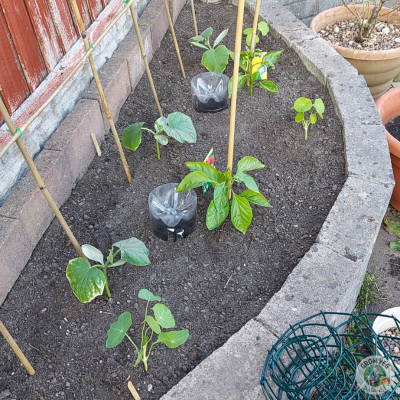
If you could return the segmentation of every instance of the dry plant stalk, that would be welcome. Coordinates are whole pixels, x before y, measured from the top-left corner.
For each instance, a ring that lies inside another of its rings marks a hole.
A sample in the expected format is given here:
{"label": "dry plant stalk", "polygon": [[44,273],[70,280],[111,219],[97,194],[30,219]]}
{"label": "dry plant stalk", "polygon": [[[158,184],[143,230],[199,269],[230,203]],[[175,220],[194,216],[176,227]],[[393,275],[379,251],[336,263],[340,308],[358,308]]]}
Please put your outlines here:
{"label": "dry plant stalk", "polygon": [[[354,39],[357,43],[361,43],[366,40],[370,38],[372,33],[376,26],[380,18],[386,17],[388,15],[396,11],[400,11],[400,0],[397,1],[396,4],[389,8],[389,11],[382,11],[382,9],[386,3],[391,0],[373,0],[373,3],[368,0],[363,0],[357,4],[355,0],[350,0],[352,7],[350,7],[346,2],[346,0],[342,0],[344,6],[350,11],[357,21],[359,28],[359,35]],[[357,5],[362,7],[362,15],[359,11]],[[372,8],[372,12],[370,12],[371,6]]]}

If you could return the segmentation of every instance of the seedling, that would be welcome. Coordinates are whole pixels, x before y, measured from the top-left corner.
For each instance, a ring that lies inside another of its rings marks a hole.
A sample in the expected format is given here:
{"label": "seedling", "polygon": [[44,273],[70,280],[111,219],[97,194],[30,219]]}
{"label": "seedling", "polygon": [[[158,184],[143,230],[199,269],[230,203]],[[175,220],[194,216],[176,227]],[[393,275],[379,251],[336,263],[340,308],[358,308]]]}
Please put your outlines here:
{"label": "seedling", "polygon": [[[175,327],[175,320],[170,310],[165,305],[158,303],[153,306],[153,310],[155,318],[147,314],[149,301],[161,301],[161,297],[153,295],[148,289],[140,289],[138,297],[147,301],[145,316],[142,328],[140,346],[137,346],[127,333],[132,324],[131,313],[125,312],[119,316],[118,320],[111,325],[107,333],[106,348],[113,348],[120,344],[126,336],[136,350],[138,355],[134,367],[136,367],[142,360],[146,372],[148,368],[147,361],[150,357],[153,346],[158,343],[163,343],[169,348],[176,348],[185,343],[189,336],[189,332],[187,329],[178,331],[170,331],[162,332],[161,328],[170,329]],[[154,334],[158,335],[157,340],[152,342]],[[149,331],[151,332],[149,338]]]}
{"label": "seedling", "polygon": [[[97,296],[101,295],[106,287],[107,296],[110,298],[111,294],[109,289],[107,277],[107,269],[121,266],[127,263],[134,266],[144,266],[150,263],[148,256],[149,252],[144,243],[133,237],[132,238],[114,243],[105,263],[102,252],[93,246],[86,244],[82,246],[82,251],[87,258],[98,263],[98,264],[91,266],[89,262],[85,259],[80,257],[69,261],[66,272],[67,277],[74,293],[83,304],[91,301]],[[120,260],[114,259],[120,254]]]}
{"label": "seedling", "polygon": [[[232,176],[231,171],[227,168],[224,174],[205,162],[186,162],[186,164],[191,171],[181,182],[175,192],[183,192],[201,186],[205,183],[211,182],[214,189],[214,197],[208,208],[206,216],[206,224],[208,229],[212,230],[218,227],[227,217],[231,208],[231,220],[236,229],[245,234],[252,221],[253,216],[250,202],[265,207],[270,207],[270,205],[263,195],[260,193],[257,185],[253,178],[245,172],[264,168],[264,166],[260,161],[253,157],[246,156],[238,162],[236,175]],[[248,189],[239,194],[234,193],[232,185],[236,182],[244,183]],[[232,200],[229,200],[229,191],[232,191]]]}
{"label": "seedling", "polygon": [[211,72],[216,73],[223,73],[228,63],[229,55],[229,51],[225,45],[219,45],[216,49],[215,47],[221,42],[228,32],[228,29],[227,29],[220,33],[214,42],[213,46],[211,46],[210,41],[210,36],[212,35],[213,29],[209,27],[199,35],[191,38],[189,41],[192,45],[208,50],[203,54],[202,60],[202,64],[205,68]]}
{"label": "seedling", "polygon": [[[313,102],[309,99],[304,97],[300,97],[295,101],[294,106],[290,109],[294,109],[297,113],[295,119],[296,123],[302,123],[303,127],[305,131],[305,140],[307,140],[308,132],[308,128],[310,124],[315,124],[317,121],[317,113],[323,120],[323,114],[325,110],[325,106],[322,100],[318,98]],[[311,111],[309,119],[305,120],[305,112],[312,110],[310,109],[314,108],[315,112]]]}
{"label": "seedling", "polygon": [[131,125],[124,130],[122,134],[122,142],[123,146],[134,151],[138,148],[142,140],[142,131],[146,131],[151,132],[156,140],[157,150],[157,157],[159,161],[160,159],[159,143],[162,145],[168,145],[168,136],[174,138],[179,142],[195,143],[197,138],[195,129],[192,122],[191,118],[184,114],[179,112],[170,113],[167,118],[163,116],[157,119],[154,124],[155,132],[150,129],[143,127],[144,122],[136,123]]}
{"label": "seedling", "polygon": [[[275,84],[271,81],[266,80],[267,72],[268,68],[274,68],[284,50],[264,53],[259,48],[252,51],[250,47],[252,32],[252,28],[248,28],[243,31],[246,36],[246,49],[240,53],[240,61],[239,65],[244,74],[239,73],[238,80],[238,91],[245,85],[246,81],[249,84],[250,96],[252,96],[254,87],[258,86],[270,92],[279,93],[279,91]],[[263,36],[267,35],[269,31],[268,23],[262,21],[258,23],[258,28],[254,43],[259,43],[259,33]],[[229,98],[232,94],[232,89],[233,77],[231,77],[228,87]],[[233,60],[235,56],[234,52],[228,52]]]}

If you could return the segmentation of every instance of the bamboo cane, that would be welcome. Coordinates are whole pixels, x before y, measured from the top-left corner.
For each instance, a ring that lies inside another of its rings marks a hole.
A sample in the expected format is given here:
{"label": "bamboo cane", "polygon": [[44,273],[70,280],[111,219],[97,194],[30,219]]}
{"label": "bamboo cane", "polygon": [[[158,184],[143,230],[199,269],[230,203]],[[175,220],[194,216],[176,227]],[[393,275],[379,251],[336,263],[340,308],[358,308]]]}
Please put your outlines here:
{"label": "bamboo cane", "polygon": [[194,4],[194,0],[191,0],[191,7],[193,19],[193,24],[194,28],[195,36],[198,36],[198,32],[197,25],[196,17]]}
{"label": "bamboo cane", "polygon": [[[89,61],[98,90],[104,109],[107,119],[110,125],[111,130],[121,158],[128,182],[132,181],[131,180],[131,175],[129,169],[117,131],[106,100],[102,86],[100,81],[95,63],[92,54],[89,55]],[[90,45],[87,37],[85,28],[78,8],[75,0],[71,0],[71,4],[74,10],[75,15],[77,19],[79,27],[86,51],[90,50]]]}
{"label": "bamboo cane", "polygon": [[141,53],[145,67],[148,78],[152,92],[160,118],[163,114],[158,98],[152,77],[147,58],[143,41],[141,36],[140,29],[137,19],[133,4],[131,4],[130,9],[138,41]]}
{"label": "bamboo cane", "polygon": [[257,30],[258,21],[259,13],[260,8],[261,0],[257,0],[256,3],[254,15],[252,31],[252,35],[250,49],[251,52],[254,52],[255,46],[255,42]]}
{"label": "bamboo cane", "polygon": [[128,383],[128,387],[131,393],[135,400],[141,400],[141,399],[134,386],[130,380]]}
{"label": "bamboo cane", "polygon": [[22,352],[19,347],[14,340],[1,321],[0,322],[0,331],[14,352],[20,360],[26,369],[29,374],[30,375],[34,375],[35,371],[32,366]]}
{"label": "bamboo cane", "polygon": [[167,0],[164,0],[164,3],[168,19],[170,28],[174,43],[177,55],[180,65],[183,78],[187,78],[186,77],[183,65],[180,54],[179,48],[174,29],[173,24],[171,17]]}
{"label": "bamboo cane", "polygon": [[101,150],[97,141],[97,139],[94,133],[92,131],[91,136],[92,140],[96,151],[98,156],[101,157]]}
{"label": "bamboo cane", "polygon": [[[232,171],[233,165],[234,141],[236,116],[237,94],[238,78],[241,46],[242,32],[243,26],[244,4],[244,0],[239,0],[237,22],[236,32],[235,47],[235,54],[233,74],[231,104],[230,121],[229,134],[228,157],[227,166],[231,172]],[[229,191],[229,200],[231,197],[231,191]]]}
{"label": "bamboo cane", "polygon": [[56,204],[47,189],[24,143],[20,137],[20,132],[18,132],[6,108],[2,99],[0,97],[0,113],[3,117],[10,131],[14,137],[17,136],[17,139],[15,141],[19,148],[28,166],[32,173],[39,188],[46,199],[74,247],[77,252],[81,257],[86,258],[83,253],[79,244],[59,210]]}

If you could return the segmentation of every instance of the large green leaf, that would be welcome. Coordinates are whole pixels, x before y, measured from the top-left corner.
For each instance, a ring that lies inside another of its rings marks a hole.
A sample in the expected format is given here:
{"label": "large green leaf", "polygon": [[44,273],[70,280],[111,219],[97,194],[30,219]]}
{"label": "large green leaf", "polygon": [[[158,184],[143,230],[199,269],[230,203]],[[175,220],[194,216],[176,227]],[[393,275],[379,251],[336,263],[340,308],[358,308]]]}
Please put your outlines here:
{"label": "large green leaf", "polygon": [[166,329],[173,328],[175,327],[175,321],[173,316],[171,312],[168,307],[167,308],[164,304],[158,303],[157,304],[153,306],[153,310],[156,320],[160,326]]}
{"label": "large green leaf", "polygon": [[265,36],[269,33],[269,28],[268,24],[264,21],[260,21],[257,26],[258,30],[260,30],[262,35]]}
{"label": "large green leaf", "polygon": [[138,297],[141,299],[149,301],[161,301],[161,297],[159,296],[154,295],[152,292],[146,289],[141,289],[138,294]]}
{"label": "large green leaf", "polygon": [[215,49],[211,49],[204,52],[202,59],[202,65],[206,68],[211,72],[219,73],[223,73],[228,63],[229,53],[228,49],[224,45],[220,45]]}
{"label": "large green leaf", "polygon": [[196,171],[190,173],[186,176],[184,178],[180,183],[175,191],[176,193],[183,192],[188,191],[188,190],[202,186],[205,183],[210,182],[210,178],[204,173],[200,171]]}
{"label": "large green leaf", "polygon": [[168,115],[167,120],[167,124],[164,129],[168,136],[175,138],[178,141],[182,143],[185,142],[192,143],[196,143],[196,131],[194,127],[191,119],[186,115],[179,112],[175,112]]}
{"label": "large green leaf", "polygon": [[262,65],[264,65],[268,67],[273,67],[275,63],[279,60],[280,56],[284,50],[280,50],[282,51],[274,51],[266,53],[263,57],[262,61]]}
{"label": "large green leaf", "polygon": [[149,251],[143,242],[136,238],[132,237],[133,238],[126,239],[118,242],[112,245],[121,249],[121,258],[126,259],[129,264],[137,266],[143,266],[147,265],[151,262],[148,257]]}
{"label": "large green leaf", "polygon": [[83,258],[77,258],[70,261],[67,267],[66,274],[74,293],[83,304],[89,302],[97,296],[101,295],[103,292],[105,284],[105,279],[103,273],[97,268],[90,265],[88,261]]}
{"label": "large green leaf", "polygon": [[228,29],[225,29],[225,30],[221,32],[215,40],[214,45],[213,43],[213,47],[217,46],[223,39],[227,34],[228,33]]}
{"label": "large green leaf", "polygon": [[186,166],[192,171],[200,171],[202,172],[210,178],[210,181],[215,182],[220,182],[221,179],[223,179],[223,174],[215,168],[212,166],[204,162],[185,162]]}
{"label": "large green leaf", "polygon": [[223,209],[228,202],[228,193],[229,189],[226,185],[226,182],[221,182],[223,183],[220,183],[214,187],[214,203],[216,208],[219,209]]}
{"label": "large green leaf", "polygon": [[312,107],[312,103],[310,99],[303,97],[301,97],[297,99],[294,104],[294,109],[298,112],[304,112],[309,111]]}
{"label": "large green leaf", "polygon": [[400,241],[396,241],[394,242],[390,242],[390,245],[389,245],[392,250],[396,251],[400,251]]}
{"label": "large green leaf", "polygon": [[261,193],[255,192],[249,189],[247,189],[240,194],[240,196],[245,198],[250,202],[261,206],[268,207],[272,207]]}
{"label": "large green leaf", "polygon": [[108,348],[114,348],[122,342],[124,338],[126,333],[132,324],[131,314],[129,312],[125,312],[120,315],[117,321],[111,324],[110,328],[107,333],[107,337],[106,346]]}
{"label": "large green leaf", "polygon": [[231,219],[234,226],[241,232],[245,234],[249,225],[251,224],[253,216],[251,208],[249,202],[246,198],[239,196],[233,193],[232,205],[231,210]]}
{"label": "large green leaf", "polygon": [[229,213],[229,204],[227,203],[222,207],[218,208],[215,206],[215,202],[216,201],[212,200],[208,208],[206,216],[206,225],[209,230],[212,230],[218,227],[218,226],[222,224],[227,217]]}
{"label": "large green leaf", "polygon": [[245,156],[238,162],[237,167],[237,173],[245,172],[254,170],[259,169],[263,169],[265,166],[259,160],[254,157],[249,156]]}
{"label": "large green leaf", "polygon": [[146,315],[145,320],[150,327],[154,333],[159,334],[161,333],[161,329],[159,325],[156,321],[152,316]]}
{"label": "large green leaf", "polygon": [[179,330],[181,331],[176,331],[162,332],[158,337],[157,343],[158,342],[164,343],[168,348],[176,348],[186,342],[189,336],[189,331],[187,330]]}
{"label": "large green leaf", "polygon": [[322,100],[318,98],[314,101],[314,107],[317,112],[319,115],[322,120],[323,118],[323,114],[325,110],[325,106]]}
{"label": "large green leaf", "polygon": [[276,86],[272,81],[261,81],[260,84],[261,87],[266,90],[273,93],[279,93],[279,89]]}
{"label": "large green leaf", "polygon": [[85,244],[81,247],[84,255],[91,260],[95,261],[101,264],[102,265],[104,265],[104,260],[102,252],[98,249],[93,246]]}
{"label": "large green leaf", "polygon": [[253,178],[249,175],[246,174],[242,172],[237,174],[236,173],[235,178],[240,182],[244,183],[247,187],[255,192],[259,192],[258,186],[257,185]]}
{"label": "large green leaf", "polygon": [[141,142],[142,138],[142,136],[141,129],[144,124],[145,123],[135,123],[124,130],[122,134],[122,142],[123,146],[130,149],[134,151],[138,148]]}

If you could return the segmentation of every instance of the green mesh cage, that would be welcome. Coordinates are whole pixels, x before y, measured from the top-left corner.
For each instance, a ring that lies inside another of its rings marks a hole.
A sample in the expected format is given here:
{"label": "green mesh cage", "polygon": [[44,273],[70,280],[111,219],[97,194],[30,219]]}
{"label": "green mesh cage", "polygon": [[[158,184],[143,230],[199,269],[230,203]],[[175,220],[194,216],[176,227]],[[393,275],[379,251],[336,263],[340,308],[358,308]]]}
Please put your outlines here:
{"label": "green mesh cage", "polygon": [[400,330],[400,322],[394,316],[366,313],[359,315],[344,313],[322,312],[303,320],[289,328],[268,352],[260,383],[267,400],[286,399],[294,400],[355,399],[359,400],[366,399],[400,399],[400,353],[392,356],[384,345],[384,340],[400,344],[400,339],[375,333],[372,327],[371,319],[378,317],[390,320],[390,325]]}

